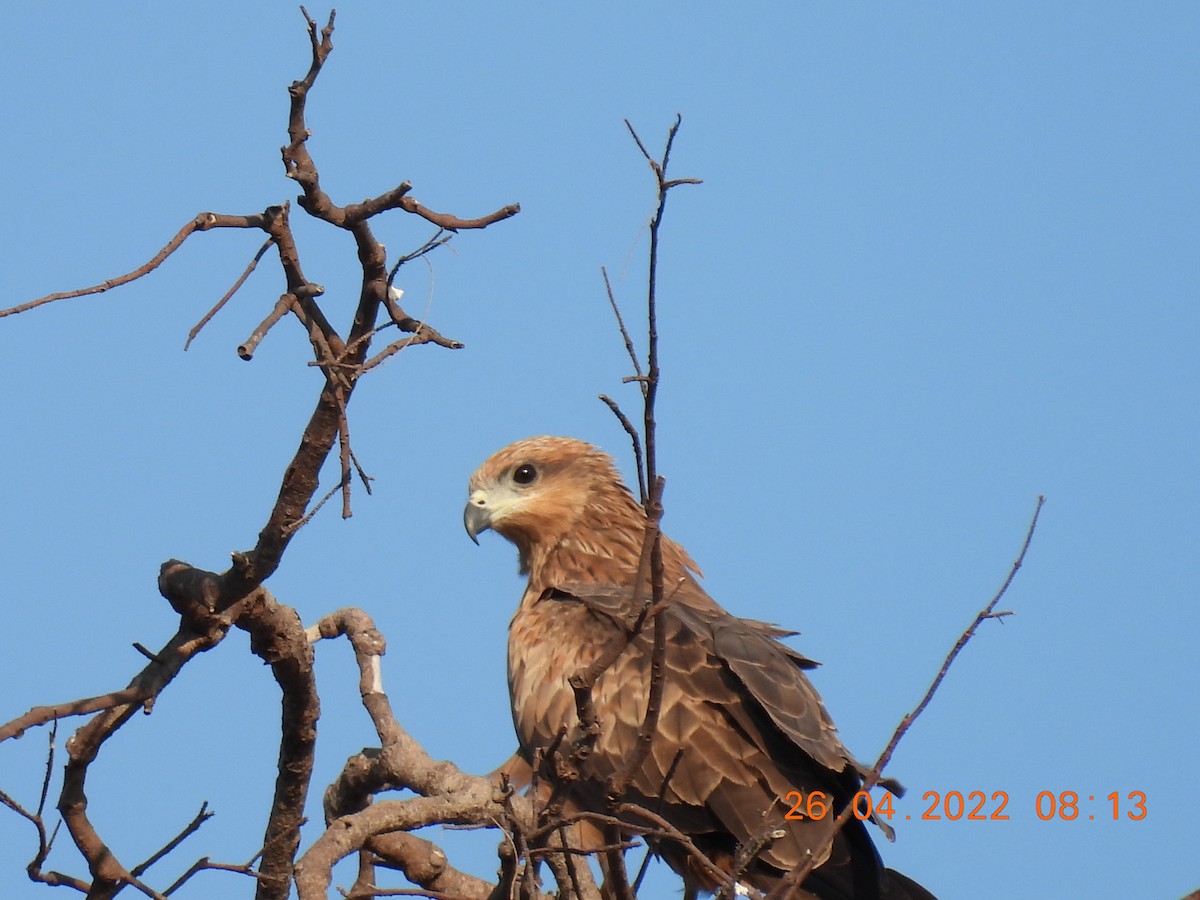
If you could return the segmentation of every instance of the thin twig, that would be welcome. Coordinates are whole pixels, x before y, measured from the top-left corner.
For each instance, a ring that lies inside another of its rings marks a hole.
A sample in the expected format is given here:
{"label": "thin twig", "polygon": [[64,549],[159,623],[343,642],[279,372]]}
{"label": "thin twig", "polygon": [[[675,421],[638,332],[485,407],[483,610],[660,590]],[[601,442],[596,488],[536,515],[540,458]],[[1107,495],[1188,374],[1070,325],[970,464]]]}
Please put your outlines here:
{"label": "thin twig", "polygon": [[340,423],[338,431],[339,453],[339,460],[341,468],[341,476],[340,483],[343,501],[342,510],[342,518],[347,519],[352,516],[351,503],[351,450],[348,420],[346,409],[347,398],[343,392],[339,390],[338,399],[340,410]]}
{"label": "thin twig", "polygon": [[422,245],[415,250],[399,258],[389,271],[387,282],[387,287],[391,288],[399,269],[408,262],[426,255],[436,248],[445,244],[454,238],[454,234],[445,234],[445,229],[439,227],[438,231]]}
{"label": "thin twig", "polygon": [[329,490],[304,516],[289,527],[289,532],[293,533],[308,524],[320,509],[334,494],[339,492],[343,488],[343,484],[340,480],[336,485]]}
{"label": "thin twig", "polygon": [[1032,540],[1045,499],[1039,495],[1019,553],[1002,584],[990,601],[977,615],[975,619],[959,638],[947,656],[931,685],[915,709],[902,720],[872,771],[875,776],[881,773],[889,761],[899,741],[928,705],[957,657],[975,633],[983,621],[1003,615],[1010,615],[1012,611],[994,612],[996,606],[1011,585],[1023,563]]}
{"label": "thin twig", "polygon": [[244,875],[256,879],[260,878],[258,874],[252,867],[254,862],[247,864],[226,864],[213,862],[207,857],[203,857],[196,862],[169,886],[162,892],[166,896],[170,896],[199,872],[208,870],[225,871]]}
{"label": "thin twig", "polygon": [[350,450],[350,457],[362,484],[368,495],[372,494],[371,482],[375,479],[368,475],[363,468],[352,448]]}
{"label": "thin twig", "polygon": [[607,296],[614,314],[628,354],[630,358],[636,374],[640,378],[644,377],[638,356],[632,340],[626,327],[612,288],[606,268],[602,266],[601,271],[605,286]]}
{"label": "thin twig", "polygon": [[165,246],[147,262],[132,271],[89,287],[51,294],[8,309],[0,310],[0,318],[30,310],[55,301],[101,293],[133,281],[155,270],[194,232],[224,227],[247,228],[263,228],[266,220],[262,214],[243,216],[220,215],[209,212],[202,212],[185,224]]}
{"label": "thin twig", "polygon": [[186,352],[195,338],[206,324],[216,315],[243,284],[270,247],[274,244],[275,240],[271,236],[261,247],[241,275],[227,292],[205,315],[189,332],[184,348]]}
{"label": "thin twig", "polygon": [[208,802],[204,801],[195,817],[187,824],[181,832],[154,854],[142,863],[135,866],[130,870],[132,875],[139,877],[155,863],[167,855],[182,843],[188,837],[195,833],[206,821],[216,814],[208,810]]}
{"label": "thin twig", "polygon": [[624,120],[637,145],[653,169],[658,183],[658,204],[650,225],[649,267],[647,293],[648,355],[643,391],[645,402],[645,417],[643,437],[646,460],[646,485],[653,484],[657,475],[655,403],[660,379],[657,316],[657,269],[659,249],[659,234],[670,189],[681,184],[700,184],[699,179],[682,179],[667,181],[665,176],[673,143],[681,124],[681,118],[678,114],[669,131],[661,162],[653,160],[629,120]]}
{"label": "thin twig", "polygon": [[[1025,558],[1033,537],[1045,496],[1039,496],[1019,552],[1000,588],[958,639],[946,657],[938,673],[915,709],[903,718],[872,768],[863,780],[859,790],[868,792],[880,782],[882,773],[900,741],[931,701],[954,661],[975,633],[982,622],[996,615],[993,611],[1012,583]],[[787,900],[815,867],[816,856],[810,856],[806,862],[786,874],[768,894],[766,900]],[[831,819],[822,846],[830,845],[838,832],[854,813],[854,804],[849,802],[837,817]]]}
{"label": "thin twig", "polygon": [[39,800],[37,808],[37,814],[39,818],[42,816],[48,796],[49,785],[52,777],[55,753],[55,745],[58,725],[58,721],[54,719],[49,730],[48,739],[46,766],[39,796]]}
{"label": "thin twig", "polygon": [[600,394],[599,399],[607,405],[619,421],[631,440],[636,466],[640,500],[643,506],[648,502],[644,462],[640,440],[636,428],[614,400],[604,394]]}

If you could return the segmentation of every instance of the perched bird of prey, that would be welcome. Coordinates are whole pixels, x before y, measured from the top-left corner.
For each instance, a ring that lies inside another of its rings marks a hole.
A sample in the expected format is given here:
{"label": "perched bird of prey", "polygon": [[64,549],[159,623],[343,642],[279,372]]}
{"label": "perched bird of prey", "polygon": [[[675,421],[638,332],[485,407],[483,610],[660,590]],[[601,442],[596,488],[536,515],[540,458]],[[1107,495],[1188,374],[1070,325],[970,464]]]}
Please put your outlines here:
{"label": "perched bird of prey", "polygon": [[[932,900],[932,895],[907,877],[884,867],[864,822],[852,817],[827,850],[816,837],[828,822],[785,818],[797,797],[823,791],[834,814],[853,799],[867,770],[848,752],[804,671],[817,665],[777,639],[791,634],[768,624],[732,615],[710,598],[696,579],[700,570],[681,546],[662,536],[664,602],[639,631],[633,628],[652,594],[648,576],[638,574],[647,518],[605,453],[582,441],[559,437],[536,437],[516,442],[493,455],[471,476],[464,522],[470,537],[491,528],[515,544],[528,585],[510,625],[508,648],[509,687],[520,757],[531,765],[539,753],[571,749],[582,734],[571,678],[605,656],[620,652],[591,688],[599,731],[571,798],[583,810],[603,813],[610,782],[636,755],[634,750],[649,702],[654,627],[665,629],[660,712],[649,750],[629,777],[621,799],[653,811],[681,832],[719,869],[729,873],[740,862],[739,881],[763,892],[771,889],[784,874],[817,853],[818,863],[797,895],[835,900]],[[721,879],[676,841],[657,842],[656,852],[683,877],[688,898],[720,887]]]}

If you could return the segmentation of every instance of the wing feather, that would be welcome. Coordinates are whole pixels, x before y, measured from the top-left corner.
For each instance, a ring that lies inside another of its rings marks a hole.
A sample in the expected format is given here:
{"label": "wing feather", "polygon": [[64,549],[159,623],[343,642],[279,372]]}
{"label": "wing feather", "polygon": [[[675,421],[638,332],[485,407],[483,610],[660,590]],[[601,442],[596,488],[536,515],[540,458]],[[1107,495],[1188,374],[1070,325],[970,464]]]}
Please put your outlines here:
{"label": "wing feather", "polygon": [[[638,759],[622,799],[660,814],[720,866],[730,867],[739,848],[770,834],[773,839],[738,877],[765,891],[776,885],[781,873],[818,854],[820,866],[805,880],[803,895],[830,900],[897,900],[930,896],[905,878],[888,876],[863,822],[852,818],[826,849],[824,821],[786,819],[790,792],[825,792],[832,813],[852,800],[864,769],[842,743],[827,711],[804,673],[818,664],[780,641],[793,634],[768,623],[733,616],[713,600],[696,581],[697,568],[683,548],[663,537],[664,605],[634,633],[651,599],[650,585],[636,575],[647,523],[643,511],[622,483],[609,458],[581,441],[538,437],[504,449],[472,476],[472,510],[486,509],[489,524],[515,543],[530,582],[509,630],[509,669],[513,711],[523,758],[528,761],[560,739],[568,749],[581,735],[571,678],[614,652],[616,658],[597,679],[590,696],[601,726],[570,797],[581,809],[605,810],[613,777]],[[634,756],[647,713],[655,632],[665,638],[664,679],[655,732],[647,753]],[[685,879],[689,893],[716,888],[710,873],[691,865],[682,847],[667,839],[656,848]],[[535,471],[535,480],[513,483],[525,464]]]}

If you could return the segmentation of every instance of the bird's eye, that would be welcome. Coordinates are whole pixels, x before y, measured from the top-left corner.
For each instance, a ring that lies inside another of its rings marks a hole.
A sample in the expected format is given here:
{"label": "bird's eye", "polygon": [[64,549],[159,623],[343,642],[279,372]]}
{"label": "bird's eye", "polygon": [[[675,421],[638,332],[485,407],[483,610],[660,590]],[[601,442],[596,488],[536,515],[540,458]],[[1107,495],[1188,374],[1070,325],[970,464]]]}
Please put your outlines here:
{"label": "bird's eye", "polygon": [[512,476],[514,482],[520,485],[528,485],[533,483],[537,479],[538,475],[537,469],[532,465],[528,464],[522,464],[515,469]]}

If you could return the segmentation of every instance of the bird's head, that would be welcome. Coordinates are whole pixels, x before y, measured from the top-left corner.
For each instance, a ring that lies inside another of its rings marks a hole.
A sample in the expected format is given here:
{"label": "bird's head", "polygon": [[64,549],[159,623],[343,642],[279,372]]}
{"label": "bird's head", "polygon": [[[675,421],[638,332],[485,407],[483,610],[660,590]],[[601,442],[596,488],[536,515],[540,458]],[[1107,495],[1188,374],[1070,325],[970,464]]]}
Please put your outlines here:
{"label": "bird's head", "polygon": [[625,522],[643,520],[641,509],[624,484],[611,458],[599,449],[578,439],[542,436],[518,441],[493,454],[470,476],[468,501],[464,513],[464,524],[469,536],[478,543],[477,535],[490,528],[518,545],[523,569],[527,568],[534,550],[554,546],[573,530],[584,516],[616,519]]}

